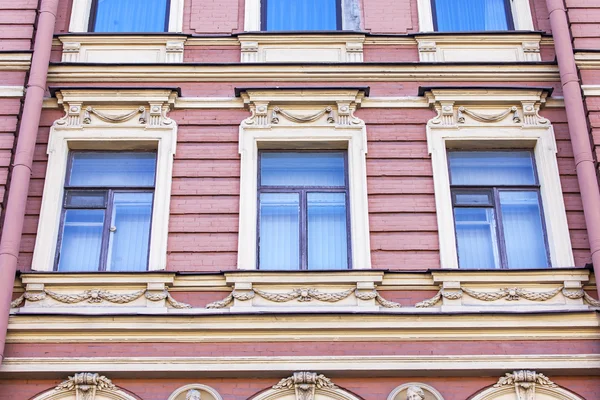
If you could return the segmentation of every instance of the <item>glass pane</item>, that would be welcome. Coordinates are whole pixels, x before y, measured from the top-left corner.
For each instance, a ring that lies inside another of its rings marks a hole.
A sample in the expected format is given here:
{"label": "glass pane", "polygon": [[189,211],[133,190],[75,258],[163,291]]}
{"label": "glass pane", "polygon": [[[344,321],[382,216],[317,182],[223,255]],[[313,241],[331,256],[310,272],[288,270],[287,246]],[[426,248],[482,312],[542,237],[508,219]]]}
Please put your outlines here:
{"label": "glass pane", "polygon": [[261,154],[261,185],[266,186],[289,186],[293,187],[304,186],[345,186],[344,153],[295,153],[291,152],[279,153],[274,153],[266,152]]}
{"label": "glass pane", "polygon": [[67,191],[66,198],[66,206],[76,208],[97,208],[95,207],[104,208],[106,205],[106,191]]}
{"label": "glass pane", "polygon": [[92,30],[95,32],[165,32],[168,0],[97,0],[97,9],[95,25]]}
{"label": "glass pane", "polygon": [[533,191],[501,191],[499,195],[501,207],[502,219],[508,264],[508,268],[545,268],[549,266],[542,224],[538,193]]}
{"label": "glass pane", "polygon": [[492,205],[491,197],[492,197],[491,193],[477,192],[466,193],[462,192],[463,193],[454,193],[455,199],[455,205]]}
{"label": "glass pane", "polygon": [[259,269],[288,270],[299,269],[300,262],[299,249],[299,195],[295,193],[261,193],[260,198],[260,219],[259,242]]}
{"label": "glass pane", "polygon": [[108,255],[108,271],[143,271],[147,269],[149,239],[152,211],[153,193],[114,193],[113,210]]}
{"label": "glass pane", "polygon": [[266,31],[295,31],[318,30],[337,30],[337,0],[262,0],[267,2],[267,6],[266,10],[267,16]]}
{"label": "glass pane", "polygon": [[102,209],[95,210],[66,210],[65,213],[61,246],[60,250],[58,270],[62,272],[77,271],[98,271],[99,265],[105,211]]}
{"label": "glass pane", "polygon": [[500,185],[529,185],[536,184],[532,156],[531,152],[527,151],[479,151],[475,152],[457,151],[450,151],[448,155],[450,170],[451,184],[456,185],[483,185],[487,186]]}
{"label": "glass pane", "polygon": [[435,13],[437,21],[437,31],[452,31],[456,32],[463,31],[484,31],[509,30],[505,5],[505,0],[432,0],[435,7]]}
{"label": "glass pane", "polygon": [[489,208],[455,208],[454,211],[458,253],[459,263],[460,268],[469,269],[486,269],[500,268],[498,247],[496,237],[496,224],[493,209]]}
{"label": "glass pane", "polygon": [[348,253],[347,218],[345,193],[307,193],[308,221],[308,269],[348,269]]}
{"label": "glass pane", "polygon": [[154,181],[156,161],[156,154],[145,152],[121,152],[115,153],[99,152],[89,153],[74,153],[73,158],[70,177],[68,185],[73,186],[98,186],[111,187],[136,186],[134,187],[146,186],[150,187],[154,186]]}

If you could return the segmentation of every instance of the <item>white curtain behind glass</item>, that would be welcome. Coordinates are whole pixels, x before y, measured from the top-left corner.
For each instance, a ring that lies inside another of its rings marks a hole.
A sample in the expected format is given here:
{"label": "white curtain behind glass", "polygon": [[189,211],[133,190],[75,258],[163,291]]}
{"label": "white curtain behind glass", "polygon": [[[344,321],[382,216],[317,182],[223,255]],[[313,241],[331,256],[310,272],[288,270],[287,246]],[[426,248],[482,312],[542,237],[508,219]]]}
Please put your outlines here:
{"label": "white curtain behind glass", "polygon": [[508,29],[507,18],[505,6],[505,0],[432,0],[434,4],[437,23],[437,31],[451,31],[455,32],[468,31],[499,31]]}
{"label": "white curtain behind glass", "polygon": [[97,9],[95,25],[92,30],[95,32],[165,32],[168,0],[97,0]]}

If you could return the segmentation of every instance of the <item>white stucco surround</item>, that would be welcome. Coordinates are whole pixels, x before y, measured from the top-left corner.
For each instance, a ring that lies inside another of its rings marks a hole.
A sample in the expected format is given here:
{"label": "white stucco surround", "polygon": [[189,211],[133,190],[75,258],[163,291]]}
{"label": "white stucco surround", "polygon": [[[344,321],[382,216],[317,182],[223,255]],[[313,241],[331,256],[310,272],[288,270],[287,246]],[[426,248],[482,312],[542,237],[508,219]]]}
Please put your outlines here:
{"label": "white stucco surround", "polygon": [[[510,3],[515,30],[530,31],[534,30],[532,15],[530,7],[529,0],[511,0]],[[432,9],[431,0],[417,0],[418,8],[419,32],[430,32],[434,31],[434,27]],[[460,2],[457,2],[457,6],[460,6]]]}
{"label": "white stucco surround", "polygon": [[364,96],[364,91],[356,89],[269,89],[245,90],[241,95],[253,115],[242,122],[239,129],[239,150],[241,157],[240,206],[238,255],[238,269],[251,270],[257,268],[257,198],[258,152],[260,148],[279,149],[345,149],[348,153],[349,202],[352,263],[352,269],[371,269],[366,175],[366,159],[367,147],[366,128],[364,122],[352,115]]}
{"label": "white stucco surround", "polygon": [[57,91],[58,102],[64,106],[66,113],[64,117],[54,122],[50,130],[47,152],[48,160],[39,221],[32,263],[32,270],[41,271],[52,271],[54,267],[68,158],[70,149],[85,150],[124,150],[155,149],[157,154],[156,176],[150,238],[148,270],[162,270],[166,268],[166,256],[173,161],[177,137],[177,123],[166,116],[177,96],[176,92],[168,89],[106,90],[72,90]]}
{"label": "white stucco surround", "polygon": [[[73,0],[69,28],[69,32],[88,32],[90,14],[93,0]],[[168,32],[182,32],[183,28],[183,12],[184,0],[170,0]]]}
{"label": "white stucco surround", "polygon": [[441,268],[459,268],[447,158],[447,149],[454,147],[479,149],[516,148],[524,148],[533,149],[538,176],[551,263],[553,267],[573,267],[574,261],[556,155],[557,151],[553,128],[549,121],[538,114],[540,106],[545,102],[547,91],[540,89],[447,89],[439,88],[424,93],[439,115],[427,122],[427,134],[428,148],[432,161],[439,239],[441,264]]}

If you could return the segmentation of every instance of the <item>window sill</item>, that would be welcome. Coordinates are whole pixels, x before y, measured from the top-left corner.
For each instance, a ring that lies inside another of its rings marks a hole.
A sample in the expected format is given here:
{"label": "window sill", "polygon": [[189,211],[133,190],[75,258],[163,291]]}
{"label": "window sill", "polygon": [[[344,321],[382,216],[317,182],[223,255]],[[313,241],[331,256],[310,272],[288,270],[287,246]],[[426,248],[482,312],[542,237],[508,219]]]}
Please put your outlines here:
{"label": "window sill", "polygon": [[442,32],[415,35],[418,44],[419,60],[425,62],[537,62],[541,61],[540,46],[543,38],[541,33],[531,32],[513,32],[467,32],[459,34]]}
{"label": "window sill", "polygon": [[239,36],[241,48],[241,63],[274,62],[363,62],[363,44],[365,40],[365,34],[354,32],[336,34],[317,32],[304,32],[264,33],[257,34],[245,34]]}
{"label": "window sill", "polygon": [[59,36],[58,40],[62,43],[62,62],[100,63],[183,63],[184,45],[187,36],[177,36],[166,34],[161,35],[127,34],[111,34],[77,35]]}

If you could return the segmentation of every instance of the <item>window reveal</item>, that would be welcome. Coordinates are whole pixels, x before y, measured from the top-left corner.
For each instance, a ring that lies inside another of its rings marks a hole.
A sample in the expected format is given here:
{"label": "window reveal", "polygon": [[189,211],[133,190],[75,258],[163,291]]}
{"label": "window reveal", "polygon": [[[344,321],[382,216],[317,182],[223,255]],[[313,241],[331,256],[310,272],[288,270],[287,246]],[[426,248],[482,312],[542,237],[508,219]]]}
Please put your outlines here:
{"label": "window reveal", "polygon": [[535,171],[532,152],[527,151],[449,151],[448,156],[452,197],[459,264],[460,268],[544,268],[550,265],[545,233],[538,181]]}
{"label": "window reveal", "polygon": [[346,153],[325,151],[319,152],[280,152],[262,151],[259,156],[258,199],[258,268],[263,269],[296,270],[301,269],[350,269],[350,241],[349,237],[347,159]]}
{"label": "window reveal", "polygon": [[139,271],[147,269],[151,222],[155,180],[156,154],[148,152],[72,152],[70,156],[65,187],[62,219],[56,261],[56,269],[60,271],[95,271],[99,270],[120,271]]}

